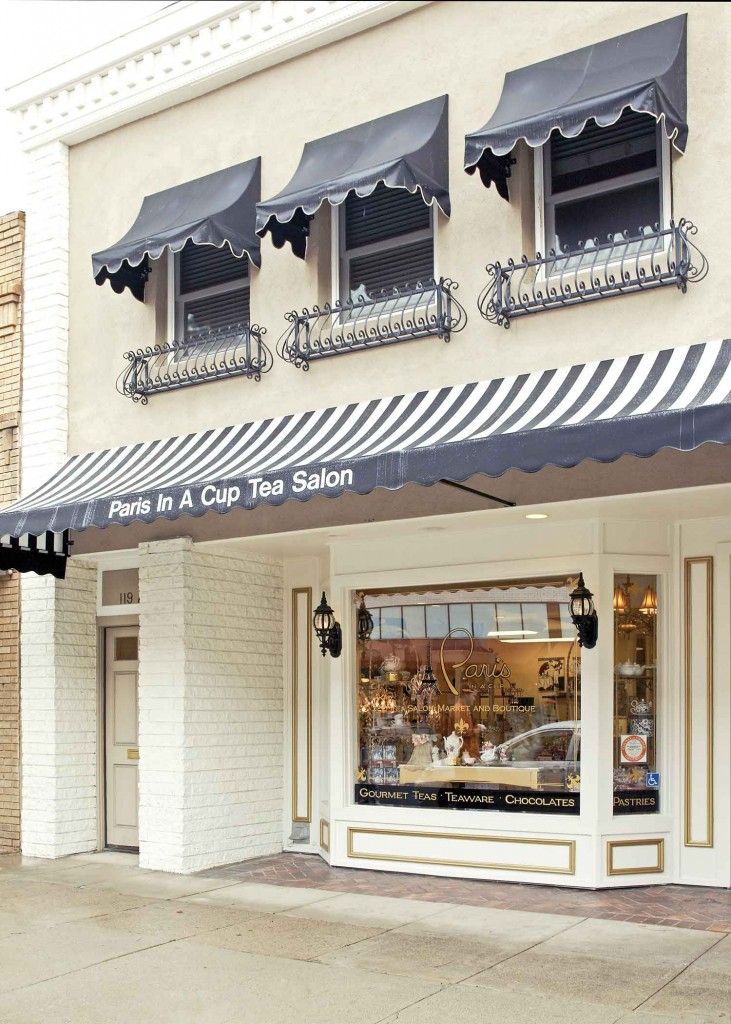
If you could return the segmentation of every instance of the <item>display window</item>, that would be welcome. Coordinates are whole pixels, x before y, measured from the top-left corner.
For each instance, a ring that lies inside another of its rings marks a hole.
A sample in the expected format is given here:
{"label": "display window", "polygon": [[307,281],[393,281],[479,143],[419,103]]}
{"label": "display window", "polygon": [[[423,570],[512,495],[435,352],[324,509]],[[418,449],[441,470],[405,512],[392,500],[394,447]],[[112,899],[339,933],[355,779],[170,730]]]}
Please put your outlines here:
{"label": "display window", "polygon": [[355,792],[356,803],[551,813],[579,813],[581,723],[581,654],[569,613],[569,597],[575,578],[515,580],[509,584],[454,588],[435,588],[401,593],[365,592],[364,601],[374,623],[369,636],[357,644],[357,682],[358,759]]}
{"label": "display window", "polygon": [[622,574],[614,577],[613,609],[614,625],[614,750],[613,781],[615,814],[652,813],[659,811],[660,777],[657,766],[657,716],[658,710],[657,667],[658,585],[655,575]]}

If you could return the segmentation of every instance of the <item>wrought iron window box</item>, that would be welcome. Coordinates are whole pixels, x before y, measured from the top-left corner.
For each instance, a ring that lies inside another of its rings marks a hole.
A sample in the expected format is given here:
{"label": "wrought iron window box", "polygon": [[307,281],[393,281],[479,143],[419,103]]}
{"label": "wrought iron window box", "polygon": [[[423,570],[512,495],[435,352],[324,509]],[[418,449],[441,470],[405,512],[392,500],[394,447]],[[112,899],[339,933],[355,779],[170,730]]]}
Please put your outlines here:
{"label": "wrought iron window box", "polygon": [[453,294],[459,285],[451,279],[441,278],[401,290],[385,292],[375,299],[350,300],[288,313],[284,316],[290,325],[277,343],[277,351],[281,358],[306,371],[311,362],[317,359],[389,345],[400,342],[436,336],[448,343],[452,334],[462,330],[467,320],[466,312]]}
{"label": "wrought iron window box", "polygon": [[508,328],[512,319],[532,313],[584,303],[599,299],[671,285],[685,292],[688,284],[702,280],[708,272],[707,260],[691,240],[698,230],[690,221],[682,220],[668,228],[630,236],[627,232],[621,238],[611,237],[605,242],[594,241],[577,250],[562,252],[550,251],[545,257],[538,253],[534,259],[509,260],[506,265],[496,262],[486,267],[490,280],[477,299],[482,317],[492,323]]}
{"label": "wrought iron window box", "polygon": [[273,361],[272,354],[262,339],[267,330],[259,326],[240,323],[197,334],[184,341],[174,341],[125,353],[128,364],[118,378],[117,392],[145,405],[152,394],[174,390],[228,377],[241,376],[257,381],[272,368]]}

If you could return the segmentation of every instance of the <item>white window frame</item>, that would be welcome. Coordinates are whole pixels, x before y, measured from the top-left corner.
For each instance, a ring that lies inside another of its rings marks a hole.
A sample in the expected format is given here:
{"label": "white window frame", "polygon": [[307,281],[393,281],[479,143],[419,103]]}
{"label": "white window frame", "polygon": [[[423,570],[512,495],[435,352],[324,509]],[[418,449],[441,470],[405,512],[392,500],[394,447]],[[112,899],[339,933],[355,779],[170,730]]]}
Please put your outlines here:
{"label": "white window frame", "polygon": [[[342,269],[346,256],[345,241],[345,200],[337,206],[331,208],[331,278],[332,304],[348,301],[341,297],[341,289],[344,283]],[[437,264],[438,217],[436,201],[429,206],[430,216],[430,224],[428,228],[391,238],[387,240],[370,244],[351,251],[361,256],[398,247],[409,242],[416,242],[431,237],[433,246],[433,277],[435,281],[439,280]]]}
{"label": "white window frame", "polygon": [[[672,213],[671,162],[670,142],[659,123],[656,128],[657,136],[657,168],[625,175],[560,193],[560,202],[569,201],[612,192],[624,187],[659,178],[660,186],[660,229],[669,229]],[[550,139],[545,144],[534,150],[535,237],[535,250],[545,256],[552,247],[555,237],[555,206],[557,201],[551,193]],[[664,250],[670,245],[669,235],[665,241]]]}
{"label": "white window frame", "polygon": [[248,289],[249,293],[249,303],[251,300],[251,261],[249,261],[243,288],[241,281],[233,281],[218,285],[214,285],[192,291],[181,295],[179,286],[180,280],[180,263],[181,251],[173,253],[168,251],[167,270],[167,332],[169,340],[184,343],[183,316],[184,303],[209,296]]}

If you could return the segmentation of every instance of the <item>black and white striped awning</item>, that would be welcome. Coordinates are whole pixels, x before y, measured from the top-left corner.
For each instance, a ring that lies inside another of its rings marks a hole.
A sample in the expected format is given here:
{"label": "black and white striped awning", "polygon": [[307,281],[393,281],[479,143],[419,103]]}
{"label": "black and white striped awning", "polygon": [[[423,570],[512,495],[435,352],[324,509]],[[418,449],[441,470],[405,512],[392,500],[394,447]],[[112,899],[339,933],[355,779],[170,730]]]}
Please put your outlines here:
{"label": "black and white striped awning", "polygon": [[549,464],[568,468],[588,459],[609,463],[626,454],[647,457],[666,447],[688,452],[708,442],[731,444],[731,341],[725,340],[377,399],[74,456],[42,486],[0,513],[0,534],[15,538],[160,519],[193,516],[323,495],[334,497],[348,491],[365,494],[379,487],[396,489],[412,482],[428,486],[441,480],[463,481],[476,474],[499,476],[511,468],[532,473]]}

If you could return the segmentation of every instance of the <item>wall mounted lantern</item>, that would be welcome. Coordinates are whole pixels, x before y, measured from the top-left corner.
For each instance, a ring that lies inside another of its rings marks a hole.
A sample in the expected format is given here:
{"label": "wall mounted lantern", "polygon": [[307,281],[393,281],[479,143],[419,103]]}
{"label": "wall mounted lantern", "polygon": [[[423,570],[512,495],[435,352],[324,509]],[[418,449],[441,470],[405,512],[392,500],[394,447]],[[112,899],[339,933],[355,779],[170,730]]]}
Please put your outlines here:
{"label": "wall mounted lantern", "polygon": [[571,618],[577,630],[579,646],[589,649],[594,648],[598,638],[598,616],[594,606],[593,595],[584,584],[583,573],[580,573],[577,585],[570,595],[570,603],[569,607]]}
{"label": "wall mounted lantern", "polygon": [[438,693],[438,683],[432,667],[431,658],[431,645],[427,643],[427,663],[423,671],[417,694],[429,703]]}
{"label": "wall mounted lantern", "polygon": [[372,616],[366,606],[364,594],[360,593],[360,602],[356,613],[356,633],[359,643],[364,644],[369,641],[374,627],[374,621]]}
{"label": "wall mounted lantern", "polygon": [[335,658],[340,656],[342,649],[342,637],[341,628],[335,617],[332,609],[327,602],[325,591],[323,591],[321,601],[314,613],[313,620],[314,630],[319,641],[323,657],[328,653]]}

